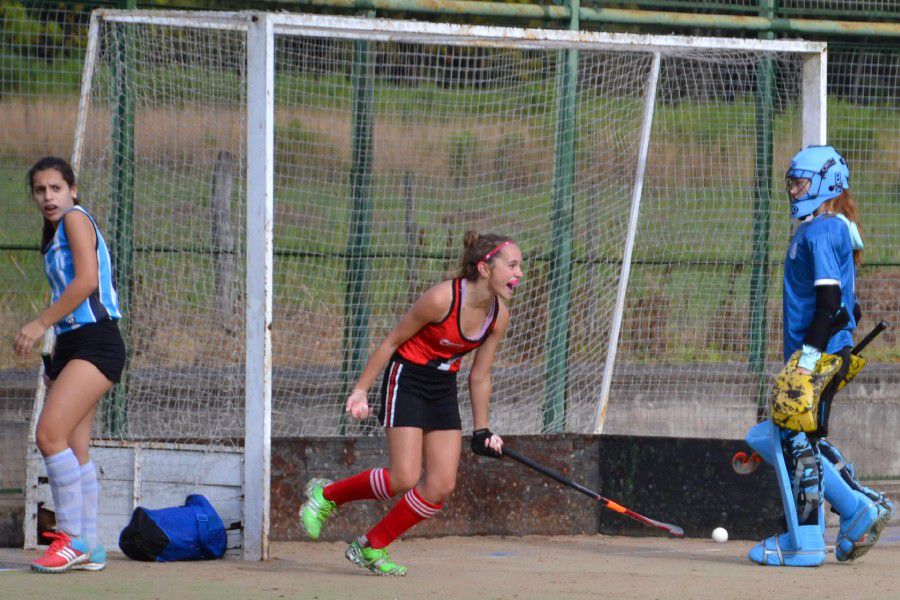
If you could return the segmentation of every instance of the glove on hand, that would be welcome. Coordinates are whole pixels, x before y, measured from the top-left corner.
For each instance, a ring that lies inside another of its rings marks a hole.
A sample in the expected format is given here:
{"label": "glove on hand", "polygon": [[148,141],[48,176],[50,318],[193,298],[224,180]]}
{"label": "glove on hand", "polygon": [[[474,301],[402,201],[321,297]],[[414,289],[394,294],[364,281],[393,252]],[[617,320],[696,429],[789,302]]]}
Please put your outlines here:
{"label": "glove on hand", "polygon": [[488,428],[484,428],[473,431],[471,443],[471,448],[474,454],[494,458],[500,458],[503,456],[485,443],[494,435]]}

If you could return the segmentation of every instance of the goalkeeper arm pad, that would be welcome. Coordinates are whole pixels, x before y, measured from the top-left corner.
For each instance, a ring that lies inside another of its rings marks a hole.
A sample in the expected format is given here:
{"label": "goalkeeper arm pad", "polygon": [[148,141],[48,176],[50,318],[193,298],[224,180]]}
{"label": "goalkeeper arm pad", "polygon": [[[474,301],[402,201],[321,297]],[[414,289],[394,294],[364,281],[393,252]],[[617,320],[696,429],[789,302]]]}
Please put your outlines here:
{"label": "goalkeeper arm pad", "polygon": [[[850,354],[849,360],[850,364],[846,374],[837,387],[838,391],[842,389],[860,373],[867,364],[866,359],[859,355],[854,354]],[[853,313],[855,321],[858,327],[862,317],[862,312],[858,299],[854,296],[854,302]]]}
{"label": "goalkeeper arm pad", "polygon": [[849,323],[849,315],[841,302],[841,290],[839,285],[821,285],[815,287],[816,297],[816,306],[812,320],[804,338],[803,343],[818,349],[824,352],[831,336]]}

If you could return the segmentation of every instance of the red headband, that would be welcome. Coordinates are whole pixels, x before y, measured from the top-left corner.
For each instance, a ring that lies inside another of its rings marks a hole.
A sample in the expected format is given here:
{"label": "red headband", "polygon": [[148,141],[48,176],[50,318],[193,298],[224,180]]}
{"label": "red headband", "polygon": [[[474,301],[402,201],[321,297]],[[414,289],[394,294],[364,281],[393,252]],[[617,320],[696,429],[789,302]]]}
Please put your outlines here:
{"label": "red headband", "polygon": [[509,245],[515,243],[511,240],[507,240],[498,245],[485,255],[482,261],[489,261],[492,257],[496,253],[503,248]]}

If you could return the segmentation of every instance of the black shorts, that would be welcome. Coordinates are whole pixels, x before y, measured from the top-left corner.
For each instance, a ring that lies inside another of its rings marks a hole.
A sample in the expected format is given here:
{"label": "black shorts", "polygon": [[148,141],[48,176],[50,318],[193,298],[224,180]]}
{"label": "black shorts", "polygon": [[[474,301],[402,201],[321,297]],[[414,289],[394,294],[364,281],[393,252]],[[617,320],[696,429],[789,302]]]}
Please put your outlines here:
{"label": "black shorts", "polygon": [[386,368],[381,388],[381,402],[378,415],[379,421],[383,427],[414,427],[426,430],[462,430],[457,394],[456,373],[441,371],[431,367],[417,365],[404,360],[395,355]]}
{"label": "black shorts", "polygon": [[45,374],[50,381],[55,380],[69,362],[74,359],[80,359],[92,363],[110,382],[119,383],[124,368],[126,355],[125,346],[116,321],[107,320],[96,323],[86,324],[58,336],[51,356],[44,355]]}

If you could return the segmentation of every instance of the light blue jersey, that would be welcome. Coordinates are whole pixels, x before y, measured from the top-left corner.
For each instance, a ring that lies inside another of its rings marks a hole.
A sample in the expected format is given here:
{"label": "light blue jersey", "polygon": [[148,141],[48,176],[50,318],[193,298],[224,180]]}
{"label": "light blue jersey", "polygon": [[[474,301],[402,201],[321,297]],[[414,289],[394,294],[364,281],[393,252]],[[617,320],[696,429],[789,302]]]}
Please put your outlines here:
{"label": "light blue jersey", "polygon": [[851,238],[847,225],[834,215],[822,214],[800,225],[790,243],[785,260],[783,294],[784,356],[788,359],[793,352],[800,348],[815,311],[816,305],[815,284],[840,285],[842,302],[849,314],[849,322],[843,329],[830,338],[825,352],[834,353],[847,346],[852,346],[852,332],[856,326],[853,310],[855,303],[855,268]]}
{"label": "light blue jersey", "polygon": [[[80,305],[72,312],[54,325],[56,336],[84,325],[110,319],[117,320],[121,318],[110,255],[106,244],[92,217],[81,206],[75,206],[65,213],[80,211],[91,219],[96,233],[96,251],[98,266],[98,288]],[[52,301],[56,302],[75,277],[74,261],[64,225],[64,214],[53,237],[44,252],[44,268],[52,293]]]}

